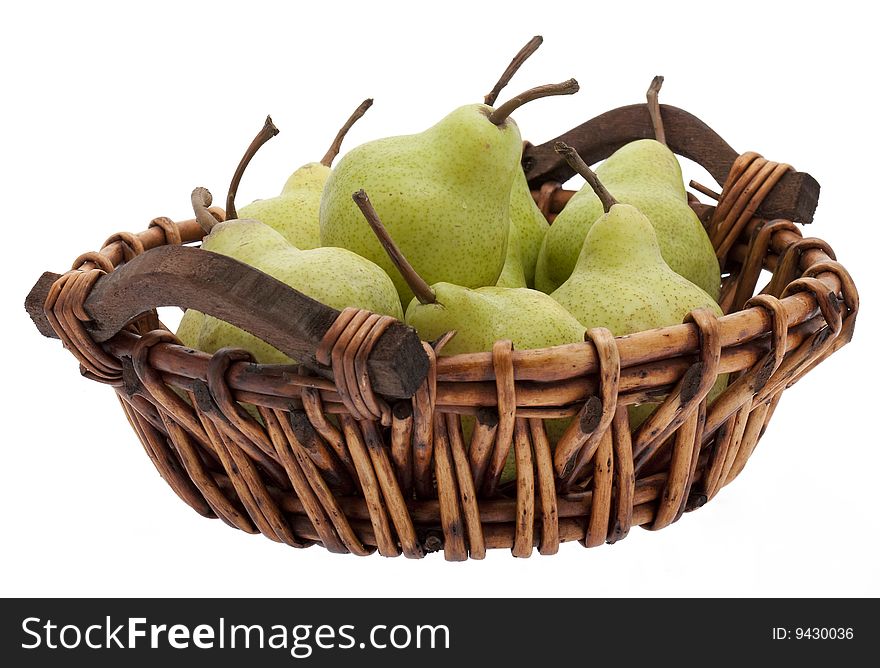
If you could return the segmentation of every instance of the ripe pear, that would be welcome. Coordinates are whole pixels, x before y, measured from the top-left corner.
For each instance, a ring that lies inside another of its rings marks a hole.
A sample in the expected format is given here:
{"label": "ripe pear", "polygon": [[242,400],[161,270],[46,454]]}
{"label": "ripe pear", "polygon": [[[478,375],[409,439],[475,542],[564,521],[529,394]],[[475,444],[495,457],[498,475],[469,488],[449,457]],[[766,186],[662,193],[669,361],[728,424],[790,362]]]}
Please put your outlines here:
{"label": "ripe pear", "polygon": [[[231,257],[256,268],[261,259],[289,249],[291,245],[278,232],[259,221],[244,219],[233,219],[214,225],[202,242],[202,249]],[[207,353],[213,353],[226,346],[233,346],[249,350],[257,362],[263,364],[293,364],[292,360],[272,346],[251,334],[215,317],[201,314],[201,324],[194,338],[186,330],[187,318],[192,311],[187,311],[176,334],[184,344]]]}
{"label": "ripe pear", "polygon": [[678,323],[694,308],[709,307],[719,315],[723,313],[709,294],[672,270],[662,257],[659,244],[650,221],[634,205],[616,204],[594,223],[586,239],[572,275],[550,295],[587,327],[607,327],[617,336]]}
{"label": "ripe pear", "polygon": [[[402,308],[391,279],[375,264],[347,250],[338,248],[322,248],[301,250],[292,245],[277,231],[259,221],[236,218],[234,196],[245,167],[262,144],[279,132],[268,116],[266,122],[245,153],[233,178],[227,198],[227,221],[219,223],[208,210],[212,200],[210,192],[203,188],[196,188],[191,195],[196,218],[206,233],[202,243],[202,249],[234,258],[266,273],[320,302],[340,310],[351,305],[403,320]],[[178,334],[185,345],[210,353],[227,346],[239,347],[250,351],[259,363],[288,363],[292,361],[279,351],[256,337],[222,320],[204,314],[197,338],[193,333],[200,316],[185,314]],[[261,304],[254,304],[256,310]]]}
{"label": "ripe pear", "polygon": [[543,293],[527,288],[510,288],[491,286],[473,289],[442,282],[431,286],[435,296],[435,302],[422,303],[415,297],[406,309],[405,322],[416,329],[423,340],[431,341],[454,329],[456,333],[439,353],[445,355],[490,351],[497,340],[511,340],[517,349],[541,348],[583,341],[585,328],[557,302]]}
{"label": "ripe pear", "polygon": [[[436,296],[436,303],[422,303],[415,297],[405,312],[405,322],[416,329],[423,341],[434,341],[450,331],[455,331],[455,335],[439,350],[440,356],[490,351],[497,340],[510,340],[517,349],[543,348],[584,341],[585,327],[557,302],[548,295],[532,289],[521,287],[512,288],[493,286],[471,289],[447,283],[438,283],[431,286]],[[554,445],[569,423],[571,419],[553,419],[545,422],[550,443]],[[512,448],[506,461],[500,482],[504,483],[516,478],[515,456]],[[462,424],[465,438],[470,441],[474,420],[469,416],[462,416]]]}
{"label": "ripe pear", "polygon": [[[690,310],[708,308],[719,316],[723,315],[722,310],[707,292],[672,270],[663,258],[655,229],[650,220],[634,206],[617,202],[571,148],[559,142],[556,149],[588,180],[588,186],[595,189],[605,211],[590,228],[571,276],[551,295],[587,328],[604,327],[617,336],[681,323]],[[710,400],[726,387],[726,375],[718,380],[710,396]]]}
{"label": "ripe pear", "polygon": [[[403,319],[402,309],[391,279],[375,264],[347,250],[338,248],[297,249],[275,230],[257,221],[236,219],[214,225],[202,244],[203,248],[244,262],[295,288],[315,300],[337,309],[353,306]],[[294,363],[286,355],[254,336],[226,322],[210,316],[205,315],[196,342],[189,333],[178,331],[178,336],[185,344],[208,353],[230,346],[244,348],[250,351],[258,362],[266,364],[287,364]]]}
{"label": "ripe pear", "polygon": [[[249,350],[260,364],[293,363],[287,356],[255,336],[218,319],[194,310],[186,310],[176,333],[183,345],[205,352],[212,353],[234,341],[236,346]],[[220,223],[210,222],[210,233],[202,240],[202,249],[228,256],[254,267],[262,257],[290,247],[290,245],[279,233],[258,221],[236,219]]]}
{"label": "ripe pear", "polygon": [[532,287],[533,283],[535,266],[540,249],[549,224],[535,204],[530,192],[522,170],[517,170],[518,174],[514,179],[510,203],[510,227],[504,265],[495,285],[499,287],[516,288]]}
{"label": "ripe pear", "polygon": [[[390,236],[365,192],[361,189],[353,198],[393,263],[410,285],[414,295],[405,312],[405,323],[415,328],[422,340],[433,341],[452,331],[456,333],[439,350],[440,356],[489,351],[497,340],[510,340],[517,349],[542,348],[583,341],[585,328],[557,302],[546,294],[529,288],[489,286],[473,289],[445,282],[436,283],[431,286],[416,272]],[[511,451],[502,479],[503,483],[515,476],[514,458]],[[470,437],[474,420],[467,418],[462,421],[466,438]]]}
{"label": "ripe pear", "polygon": [[332,162],[339,153],[342,141],[350,128],[372,105],[373,99],[366,99],[355,111],[339,131],[326,155],[318,162],[310,162],[297,169],[287,180],[278,196],[271,198],[257,200],[239,209],[239,218],[258,220],[280,232],[291,244],[303,251],[320,247],[319,211],[321,196],[326,182],[330,175]]}
{"label": "ripe pear", "polygon": [[[700,221],[689,205],[678,160],[665,144],[652,138],[630,142],[618,150],[596,169],[596,174],[617,201],[635,206],[652,222],[664,261],[676,272],[704,290],[714,299],[718,298],[720,287],[720,268],[712,245]],[[602,204],[588,184],[576,193],[557,217],[547,234],[540,252],[536,272],[535,287],[549,293],[556,289],[572,274],[585,239],[594,223],[603,213]],[[655,98],[659,84],[655,79],[652,89]]]}
{"label": "ripe pear", "polygon": [[457,333],[441,349],[440,354],[450,355],[491,350],[495,341],[508,339],[518,348],[540,348],[582,341],[585,329],[575,318],[548,295],[532,289],[489,286],[473,289],[446,282],[436,283],[432,286],[416,271],[391,236],[366,192],[362,189],[351,196],[389,259],[408,283],[414,296],[406,310],[405,322],[415,328],[422,340],[433,341],[453,330]]}
{"label": "ripe pear", "polygon": [[353,149],[340,160],[326,184],[320,206],[320,236],[322,245],[344,247],[375,262],[389,273],[404,303],[408,303],[414,294],[365,224],[350,194],[362,188],[373,194],[374,205],[394,239],[418,272],[430,283],[447,282],[473,288],[495,284],[503,267],[509,235],[511,190],[521,154],[521,136],[510,114],[521,105],[539,97],[577,92],[577,83],[573,81],[535,88],[494,109],[486,104],[467,105],[454,110],[434,126],[418,134],[376,140]]}
{"label": "ripe pear", "polygon": [[[403,312],[392,282],[385,272],[371,262],[345,249],[337,248],[297,249],[273,229],[257,221],[245,220],[233,220],[216,225],[203,243],[203,248],[243,261],[289,285],[320,302],[337,309],[353,306],[403,319]],[[271,346],[227,323],[207,316],[200,333],[199,350],[214,352],[221,347],[233,345],[248,348],[261,363],[290,363],[289,359]]]}

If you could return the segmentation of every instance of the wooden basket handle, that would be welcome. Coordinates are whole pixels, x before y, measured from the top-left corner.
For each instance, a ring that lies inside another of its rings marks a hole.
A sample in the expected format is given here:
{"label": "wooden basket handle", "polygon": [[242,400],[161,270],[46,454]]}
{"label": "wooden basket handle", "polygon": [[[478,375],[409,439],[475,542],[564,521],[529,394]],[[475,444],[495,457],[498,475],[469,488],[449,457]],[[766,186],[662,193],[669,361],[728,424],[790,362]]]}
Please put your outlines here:
{"label": "wooden basket handle", "polygon": [[[622,146],[637,139],[654,138],[654,132],[647,104],[636,104],[618,108],[602,114],[541,145],[527,145],[523,153],[522,165],[531,189],[536,191],[546,182],[564,183],[575,173],[553,147],[555,142],[562,141],[576,149],[588,165],[605,159]],[[673,152],[698,163],[706,169],[720,185],[724,184],[733,165],[739,154],[703,121],[686,111],[670,105],[661,105],[661,109],[667,144]],[[803,223],[811,223],[818,201],[820,187],[817,181],[809,174],[792,170],[784,175],[764,200],[756,213],[759,217],[770,220],[780,218]]]}
{"label": "wooden basket handle", "polygon": [[[146,251],[98,280],[83,303],[85,310],[92,320],[85,324],[92,339],[99,343],[110,339],[136,318],[158,307],[175,306],[194,309],[226,321],[259,337],[282,352],[326,377],[333,378],[331,370],[317,362],[316,351],[340,312],[313,299],[255,268],[228,257],[196,248],[168,245]],[[367,360],[368,374],[374,390],[381,395],[398,398],[410,398],[428,375],[429,362],[416,330],[396,321],[377,340]],[[43,309],[49,290],[60,275],[46,272],[27,296],[26,307],[38,329],[46,336],[57,338]]]}

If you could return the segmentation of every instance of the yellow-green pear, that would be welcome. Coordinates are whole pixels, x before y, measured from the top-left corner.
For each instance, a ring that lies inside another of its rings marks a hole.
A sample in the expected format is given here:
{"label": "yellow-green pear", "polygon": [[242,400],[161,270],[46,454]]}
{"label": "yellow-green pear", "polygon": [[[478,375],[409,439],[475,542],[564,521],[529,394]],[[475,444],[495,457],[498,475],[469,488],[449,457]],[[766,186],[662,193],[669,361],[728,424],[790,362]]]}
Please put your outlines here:
{"label": "yellow-green pear", "polygon": [[[433,341],[452,331],[456,332],[439,351],[440,356],[489,351],[497,340],[510,340],[516,349],[543,348],[584,341],[585,327],[556,301],[546,294],[529,288],[489,286],[472,289],[445,282],[429,285],[414,269],[400,250],[379,218],[366,193],[362,190],[354,194],[354,199],[384,249],[415,295],[406,310],[405,323],[415,328],[422,340]],[[502,482],[512,479],[515,468],[513,455],[508,460]],[[472,419],[463,419],[467,438],[472,427]]]}
{"label": "yellow-green pear", "polygon": [[284,185],[280,194],[275,197],[257,200],[241,208],[238,212],[240,219],[255,219],[273,228],[280,233],[293,245],[302,250],[320,247],[319,211],[321,196],[326,182],[330,175],[333,161],[340,151],[343,139],[354,123],[363,116],[373,103],[373,99],[366,99],[355,111],[339,131],[330,148],[320,161],[307,163],[293,172]]}
{"label": "yellow-green pear", "polygon": [[[211,220],[204,218],[203,226],[209,226],[209,232],[202,242],[202,249],[231,257],[255,267],[261,258],[289,248],[290,244],[276,231],[258,221],[236,219],[219,223],[209,214]],[[234,341],[234,345],[250,351],[258,362],[264,364],[292,362],[283,353],[253,335],[216,318],[193,310],[186,310],[176,333],[183,345],[205,352],[212,353]]]}
{"label": "yellow-green pear", "polygon": [[[405,312],[405,322],[416,329],[423,340],[434,341],[450,331],[456,333],[439,351],[440,356],[490,351],[497,340],[510,340],[516,349],[535,349],[584,341],[585,327],[556,301],[546,294],[524,287],[513,288],[492,286],[471,289],[447,283],[438,283],[431,286],[437,300],[433,303],[421,303],[415,296]],[[569,419],[547,420],[548,437],[554,445],[570,421]],[[515,478],[515,456],[511,448],[501,478],[502,484]],[[470,440],[473,427],[473,417],[463,415],[462,422],[465,438]]]}
{"label": "yellow-green pear", "polygon": [[[681,323],[687,314],[695,309],[706,308],[721,316],[722,310],[707,292],[672,270],[663,258],[657,236],[650,220],[634,206],[617,202],[574,150],[561,142],[555,147],[586,180],[602,203],[604,212],[592,226],[584,242],[572,275],[550,295],[587,328],[605,327],[618,336]],[[726,375],[718,379],[710,400],[726,387]]]}
{"label": "yellow-green pear", "polygon": [[[337,309],[353,306],[403,319],[402,307],[391,279],[375,264],[345,249],[337,248],[321,248],[301,250],[292,245],[277,231],[259,221],[237,218],[234,205],[234,194],[246,166],[261,145],[278,132],[268,116],[265,125],[249,146],[235,173],[227,200],[227,220],[219,223],[208,209],[213,198],[205,188],[195,188],[191,198],[196,218],[206,234],[202,242],[202,249],[231,257],[262,271],[320,302]],[[291,363],[284,354],[256,337],[226,322],[207,315],[191,315],[186,312],[177,335],[185,345],[210,353],[229,346],[247,349],[260,363]],[[199,319],[202,324],[195,333]],[[256,302],[253,309],[262,308]]]}
{"label": "yellow-green pear", "polygon": [[453,330],[457,333],[443,347],[439,354],[446,355],[490,351],[497,340],[510,340],[517,349],[542,348],[583,341],[584,327],[556,301],[545,294],[528,288],[509,288],[493,286],[471,289],[448,283],[438,283],[431,286],[435,302],[422,303],[415,296],[406,310],[405,322],[415,328],[423,340],[432,341]]}
{"label": "yellow-green pear", "polygon": [[[387,274],[373,263],[345,249],[336,248],[298,249],[290,244],[276,231],[258,221],[235,219],[214,225],[203,243],[202,248],[245,262],[320,302],[340,310],[351,305],[403,320],[403,312],[394,286]],[[281,352],[254,336],[226,322],[210,316],[204,316],[196,339],[192,339],[190,333],[178,331],[178,336],[184,344],[210,354],[226,346],[243,348],[252,353],[258,362],[268,364],[294,362]]]}
{"label": "yellow-green pear", "polygon": [[[648,218],[653,226],[663,258],[673,270],[707,292],[713,299],[717,299],[720,291],[720,269],[713,247],[700,221],[688,203],[680,166],[676,157],[662,141],[645,139],[631,142],[618,150],[596,169],[596,174],[617,201],[634,206]],[[537,263],[535,284],[538,289],[550,293],[564,283],[573,272],[583,243],[595,221],[603,214],[602,204],[589,185],[585,184],[570,200],[554,221],[544,240]],[[649,90],[649,98],[655,101],[662,78],[656,78]],[[660,107],[649,105],[658,120]]]}
{"label": "yellow-green pear", "polygon": [[510,204],[513,181],[520,167],[521,136],[510,114],[521,105],[540,97],[575,93],[578,87],[574,79],[564,83],[538,87],[524,93],[495,108],[479,103],[458,108],[423,133],[382,139],[363,144],[343,156],[328,179],[320,205],[321,245],[344,247],[374,262],[390,273],[404,304],[414,295],[371,232],[351,198],[351,193],[363,188],[371,193],[374,205],[391,235],[417,271],[430,283],[447,282],[473,288],[496,284],[505,260],[510,226]]}

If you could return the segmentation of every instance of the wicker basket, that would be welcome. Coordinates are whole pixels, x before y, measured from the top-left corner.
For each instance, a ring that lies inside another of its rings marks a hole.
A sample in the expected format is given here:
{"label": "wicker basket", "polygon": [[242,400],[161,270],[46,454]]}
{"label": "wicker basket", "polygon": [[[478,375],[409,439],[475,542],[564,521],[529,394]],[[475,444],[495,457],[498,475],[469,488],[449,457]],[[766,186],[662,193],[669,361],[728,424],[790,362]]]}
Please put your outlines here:
{"label": "wicker basket", "polygon": [[[723,266],[722,318],[696,310],[680,325],[615,338],[605,329],[589,330],[586,342],[539,350],[513,350],[509,341],[497,341],[491,352],[444,357],[399,321],[353,309],[337,312],[234,260],[183,245],[201,240],[201,227],[194,221],[153,220],[146,232],[114,234],[100,251],[80,256],[66,275],[44,274],[29,295],[26,307],[43,335],[60,338],[80,362],[83,375],[112,386],[130,422],[159,473],[182,500],[204,517],[218,517],[233,527],[301,548],[317,543],[334,552],[416,557],[442,549],[447,560],[481,559],[489,548],[510,548],[515,556],[556,553],[560,542],[577,540],[589,547],[623,539],[633,525],[659,530],[710,500],[742,471],[786,389],[851,338],[859,302],[852,280],[824,241],[803,237],[792,221],[811,222],[819,185],[808,175],[748,153],[739,156],[711,129],[684,110],[662,106],[669,148],[703,165],[724,186],[719,196],[696,184],[695,188],[719,201],[713,206],[691,201],[708,230]],[[302,363],[299,367],[256,365],[244,351],[223,350],[212,356],[182,347],[157,318],[155,308],[169,305],[198,309],[242,326]],[[653,135],[646,104],[611,110],[560,137],[592,164],[625,143]],[[551,221],[572,195],[558,186],[573,173],[548,144],[525,147],[523,164],[540,208]],[[647,401],[663,402],[651,417],[631,434],[626,407]],[[547,439],[546,419],[574,417],[554,448]],[[705,398],[719,373],[731,374],[729,387],[708,407]],[[516,463],[516,481],[500,485],[502,470],[512,447]],[[470,443],[463,438],[462,415],[474,416]],[[762,269],[773,272],[768,284],[755,295]]]}

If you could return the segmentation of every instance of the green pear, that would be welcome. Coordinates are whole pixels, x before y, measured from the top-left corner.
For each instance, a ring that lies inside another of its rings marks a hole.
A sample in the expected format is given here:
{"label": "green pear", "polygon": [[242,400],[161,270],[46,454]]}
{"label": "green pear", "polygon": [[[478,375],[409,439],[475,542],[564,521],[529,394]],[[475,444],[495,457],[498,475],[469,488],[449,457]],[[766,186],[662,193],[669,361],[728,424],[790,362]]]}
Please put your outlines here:
{"label": "green pear", "polygon": [[571,275],[551,296],[562,305],[586,327],[607,327],[617,336],[678,323],[694,308],[707,307],[722,316],[720,308],[708,293],[672,270],[664,260],[651,222],[634,205],[616,204],[593,224]]}
{"label": "green pear", "polygon": [[380,246],[407,283],[414,295],[406,310],[405,322],[415,328],[422,340],[433,341],[453,330],[457,333],[442,348],[440,354],[451,355],[491,350],[497,340],[511,340],[516,348],[540,348],[583,341],[584,327],[556,301],[547,295],[533,289],[487,286],[473,289],[446,282],[436,283],[432,286],[417,272],[384,225],[370,198],[363,189],[352,195],[353,201],[368,223]]}
{"label": "green pear", "polygon": [[[387,274],[374,264],[347,250],[338,248],[297,249],[275,230],[258,221],[236,219],[214,225],[201,247],[249,264],[320,302],[337,309],[353,306],[403,319],[403,312],[394,286]],[[291,364],[293,360],[260,339],[226,322],[210,316],[204,316],[196,338],[193,334],[188,310],[177,335],[185,345],[210,353],[228,346],[243,348],[251,352],[260,364]]]}
{"label": "green pear", "polygon": [[[664,260],[673,270],[717,299],[720,291],[720,268],[712,245],[699,219],[689,205],[678,160],[665,144],[652,138],[630,142],[618,150],[596,169],[596,174],[617,201],[633,205],[649,219],[653,226]],[[556,218],[545,238],[538,259],[535,282],[537,288],[548,293],[558,288],[573,272],[585,239],[594,223],[603,213],[602,203],[586,183],[572,198]],[[655,81],[651,89],[660,85]]]}
{"label": "green pear", "polygon": [[[202,249],[230,257],[246,264],[256,267],[261,258],[282,252],[291,247],[285,238],[273,229],[257,220],[233,219],[214,225],[207,236],[202,241]],[[261,364],[294,364],[292,360],[279,350],[249,332],[209,315],[203,315],[197,335],[190,347],[209,353],[214,353],[227,346],[246,349]],[[190,312],[186,311],[176,336],[186,344],[187,333],[181,331]]]}
{"label": "green pear", "polygon": [[388,230],[414,267],[430,283],[448,282],[472,288],[495,284],[505,261],[510,225],[510,204],[513,181],[519,167],[522,137],[510,114],[522,104],[540,97],[577,92],[577,83],[573,81],[535,88],[496,108],[481,103],[460,107],[420,134],[393,137],[373,141],[353,149],[340,160],[326,184],[320,206],[320,236],[322,245],[344,247],[380,265],[392,278],[404,304],[409,302],[414,294],[363,221],[350,194],[362,188],[372,193],[374,204]]}
{"label": "green pear", "polygon": [[583,341],[585,328],[557,302],[543,293],[527,288],[509,288],[493,286],[471,289],[448,283],[438,283],[431,286],[435,296],[434,303],[422,303],[415,297],[406,310],[405,322],[416,329],[422,339],[428,341],[435,340],[453,329],[456,333],[440,351],[440,355],[446,355],[490,351],[497,340],[510,340],[517,349],[542,348]]}
{"label": "green pear", "polygon": [[[687,314],[694,309],[707,308],[719,316],[724,315],[716,302],[707,292],[671,269],[664,259],[655,229],[650,220],[634,206],[617,202],[571,148],[559,142],[556,149],[587,179],[588,186],[595,189],[605,211],[591,226],[571,275],[551,296],[570,312],[585,328],[604,327],[617,336],[681,323]],[[719,378],[710,400],[726,387],[726,376]]]}
{"label": "green pear", "polygon": [[326,155],[318,162],[310,162],[297,169],[287,180],[278,196],[271,198],[257,200],[239,209],[239,218],[258,220],[278,231],[293,245],[302,250],[314,249],[320,246],[319,210],[321,197],[325,184],[331,173],[331,165],[340,150],[343,139],[354,123],[361,118],[373,103],[373,99],[366,99],[355,111],[339,131]]}
{"label": "green pear", "polygon": [[[406,310],[405,323],[415,328],[422,340],[433,341],[452,331],[456,333],[439,350],[440,356],[489,351],[497,340],[510,340],[516,349],[542,348],[584,341],[585,328],[557,302],[548,295],[529,288],[489,286],[473,289],[445,282],[436,283],[431,286],[417,273],[390,236],[365,192],[361,190],[353,197],[391,261],[409,284],[414,296]],[[514,459],[511,452],[501,481],[511,480],[515,471]],[[470,438],[473,420],[468,417],[462,421],[466,438]]]}
{"label": "green pear", "polygon": [[[261,257],[291,247],[287,240],[274,230],[258,221],[236,219],[220,223],[208,221],[211,226],[210,232],[202,241],[202,249],[228,256],[255,267]],[[225,322],[193,310],[186,310],[176,333],[183,345],[202,351],[212,353],[227,345],[227,341],[236,340],[236,346],[249,350],[259,363],[291,363],[289,359],[278,350],[254,336]]]}
{"label": "green pear", "polygon": [[[585,328],[557,302],[544,293],[524,287],[510,288],[493,286],[471,289],[447,283],[437,283],[432,286],[437,302],[423,304],[415,297],[406,310],[405,322],[416,329],[423,340],[434,341],[451,330],[456,333],[440,350],[439,355],[450,355],[490,351],[497,340],[510,340],[517,349],[543,348],[584,341]],[[546,420],[548,437],[554,445],[569,423],[569,419]],[[500,481],[504,483],[516,478],[515,455],[511,447]],[[475,421],[471,416],[462,416],[462,425],[465,437],[469,443]]]}
{"label": "green pear", "polygon": [[549,224],[536,205],[528,188],[524,173],[520,168],[514,178],[510,202],[510,226],[506,254],[501,273],[495,285],[500,287],[517,288],[531,287],[534,279],[535,266],[541,246]]}
{"label": "green pear", "polygon": [[267,199],[259,199],[241,208],[238,218],[251,218],[262,222],[278,231],[292,244],[301,250],[317,249],[321,244],[320,226],[318,222],[318,211],[321,205],[321,196],[330,174],[333,162],[342,146],[342,141],[355,122],[363,116],[373,103],[372,98],[363,101],[340,129],[327,152],[319,162],[311,162],[304,165],[291,174],[278,196]]}
{"label": "green pear", "polygon": [[[239,219],[235,211],[234,195],[247,164],[262,144],[279,132],[268,116],[265,125],[251,143],[238,166],[227,197],[227,220],[219,223],[208,210],[212,200],[210,192],[203,188],[194,189],[191,199],[196,218],[206,234],[202,242],[203,249],[236,259],[266,273],[320,302],[337,309],[354,306],[403,320],[402,307],[391,279],[375,264],[345,249],[335,248],[299,249],[292,245],[279,232],[257,220]],[[243,348],[251,352],[257,361],[263,363],[292,363],[283,353],[254,336],[226,322],[207,315],[190,315],[186,312],[177,334],[185,345],[210,353],[227,346]]]}
{"label": "green pear", "polygon": [[[534,287],[535,267],[544,236],[549,226],[548,222],[536,205],[531,193],[523,171],[517,169],[512,186],[509,206],[511,223],[504,265],[496,285],[503,287]],[[528,58],[543,44],[543,38],[538,35],[531,38],[514,57],[490,92],[484,99],[485,105],[494,105],[498,95]]]}
{"label": "green pear", "polygon": [[[186,311],[176,334],[184,345],[212,354],[224,346],[233,345],[250,351],[258,362],[263,364],[282,363],[293,363],[284,354],[255,336],[214,317],[191,311]],[[236,219],[212,225],[209,233],[202,241],[202,249],[231,257],[246,264],[256,267],[260,259],[291,247],[284,237],[273,229],[256,220]],[[201,318],[193,315],[190,321],[190,313],[197,313]]]}
{"label": "green pear", "polygon": [[279,195],[272,198],[257,200],[241,208],[239,213],[243,218],[258,220],[278,231],[294,245],[303,250],[320,247],[318,215],[321,194],[325,183],[330,173],[330,168],[319,163],[310,163],[296,170],[290,177]]}

